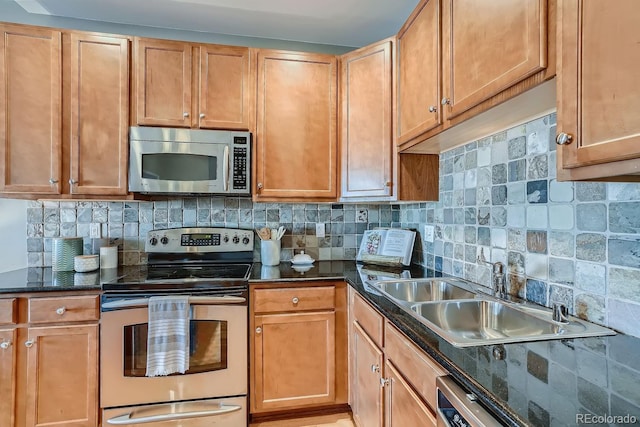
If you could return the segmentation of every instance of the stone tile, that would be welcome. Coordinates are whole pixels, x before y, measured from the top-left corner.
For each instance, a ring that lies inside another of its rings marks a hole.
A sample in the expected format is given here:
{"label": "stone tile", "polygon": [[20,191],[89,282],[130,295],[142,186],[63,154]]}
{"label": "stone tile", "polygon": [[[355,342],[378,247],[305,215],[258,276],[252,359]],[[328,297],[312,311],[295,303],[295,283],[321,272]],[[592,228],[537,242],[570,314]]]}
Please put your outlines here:
{"label": "stone tile", "polygon": [[577,261],[575,265],[575,284],[576,288],[586,291],[590,293],[604,295],[606,291],[606,265]]}
{"label": "stone tile", "polygon": [[491,225],[498,227],[503,227],[507,225],[507,208],[500,206],[491,208]]}
{"label": "stone tile", "polygon": [[548,384],[548,378],[549,364],[547,359],[532,351],[527,351],[527,372],[531,375],[543,382]]}
{"label": "stone tile", "polygon": [[510,274],[515,275],[523,275],[525,271],[525,259],[523,253],[513,251],[509,251],[508,254],[507,269]]}
{"label": "stone tile", "polygon": [[575,184],[576,200],[584,202],[593,201],[597,201],[606,200],[607,194],[607,188],[605,183],[591,182],[576,182]]}
{"label": "stone tile", "polygon": [[581,260],[601,262],[604,262],[606,258],[606,236],[599,234],[585,233],[576,235],[576,258]]}
{"label": "stone tile", "polygon": [[549,257],[549,280],[552,282],[567,285],[573,285],[575,280],[575,272],[574,261],[566,259]]}
{"label": "stone tile", "polygon": [[548,275],[548,258],[546,255],[542,254],[527,253],[525,256],[525,271],[527,276],[539,279],[547,279]]}
{"label": "stone tile", "polygon": [[640,200],[640,184],[636,183],[607,183],[608,190],[609,200],[616,201],[636,201]]}
{"label": "stone tile", "polygon": [[548,197],[547,180],[539,180],[537,181],[531,181],[527,182],[527,191],[526,189],[527,197],[527,201],[530,203],[537,203],[544,204],[548,202]]}
{"label": "stone tile", "polygon": [[[474,151],[468,151],[465,155],[465,170],[469,170],[476,169],[477,167],[477,151],[472,149]],[[468,146],[470,145],[472,144],[468,144]]]}
{"label": "stone tile", "polygon": [[464,190],[464,205],[467,206],[475,206],[476,204],[476,191],[478,191],[474,188],[468,188]]}
{"label": "stone tile", "polygon": [[480,225],[487,225],[490,223],[491,215],[491,208],[487,207],[480,207],[477,212],[478,217],[476,222]]}
{"label": "stone tile", "polygon": [[524,203],[526,199],[525,196],[525,182],[512,182],[507,185],[507,200],[508,204],[520,204]]}
{"label": "stone tile", "polygon": [[508,164],[508,181],[511,182],[518,181],[522,181],[526,179],[526,159],[520,159],[518,160],[510,161]]}
{"label": "stone tile", "polygon": [[602,324],[605,322],[605,301],[604,296],[587,294],[579,294],[575,296],[574,308],[575,307],[575,315],[583,319],[591,321],[595,323]]}
{"label": "stone tile", "polygon": [[585,380],[585,379],[579,377],[577,378],[578,398],[578,402],[593,414],[604,414],[608,413],[608,398],[606,390]]}
{"label": "stone tile", "polygon": [[572,233],[559,231],[550,231],[548,235],[549,245],[549,251],[550,255],[564,257],[573,257],[575,252],[574,236]]}
{"label": "stone tile", "polygon": [[627,239],[621,238],[610,238],[608,242],[608,258],[610,264],[638,268],[640,265],[640,239],[635,239],[631,238]]}
{"label": "stone tile", "polygon": [[492,247],[501,248],[506,248],[506,241],[507,239],[506,234],[506,230],[505,229],[497,228],[493,228],[491,234],[491,243]]}
{"label": "stone tile", "polygon": [[519,229],[509,228],[507,235],[507,248],[512,250],[521,251],[526,251],[526,234],[525,230]]}
{"label": "stone tile", "polygon": [[573,288],[568,286],[564,286],[553,284],[549,284],[549,305],[553,305],[553,303],[560,303],[566,306],[570,313],[574,312],[573,302],[574,298]]}
{"label": "stone tile", "polygon": [[601,203],[581,203],[576,205],[577,230],[586,231],[603,232],[607,230],[607,209],[605,204]]}
{"label": "stone tile", "polygon": [[607,295],[632,301],[636,303],[640,303],[640,295],[638,286],[640,283],[640,269],[623,269],[611,267],[609,270],[609,279]]}
{"label": "stone tile", "polygon": [[560,182],[554,179],[549,181],[549,201],[556,202],[572,202],[574,199],[574,187],[572,182]]}
{"label": "stone tile", "polygon": [[527,206],[526,211],[526,225],[528,228],[539,229],[545,229],[548,227],[547,206],[542,204],[540,205],[531,205]]}
{"label": "stone tile", "polygon": [[464,178],[464,187],[467,188],[476,187],[477,185],[477,169],[472,169],[474,170],[469,170],[465,171]]}
{"label": "stone tile", "polygon": [[638,214],[640,211],[640,202],[634,202],[622,203],[612,202],[609,206],[609,227],[611,232],[620,233],[632,233],[636,234],[640,233],[640,215]]}
{"label": "stone tile", "polygon": [[640,402],[640,389],[637,384],[640,384],[640,373],[616,364],[612,364],[610,371],[611,375],[610,381],[611,383],[611,389],[618,394],[633,402]]}
{"label": "stone tile", "polygon": [[547,253],[547,231],[536,231],[528,230],[526,240],[527,238],[527,249],[529,252],[542,254]]}
{"label": "stone tile", "polygon": [[524,135],[523,136],[519,136],[508,141],[508,159],[517,159],[523,157],[527,154],[526,151],[526,139]]}
{"label": "stone tile", "polygon": [[494,141],[491,147],[491,164],[507,163],[508,159],[508,145],[506,140],[501,137],[496,138],[494,135]]}
{"label": "stone tile", "polygon": [[538,280],[531,279],[527,279],[526,284],[526,300],[542,305],[547,305],[547,296],[548,286],[546,282]]}
{"label": "stone tile", "polygon": [[509,206],[507,209],[507,224],[509,227],[520,228],[526,226],[526,212],[524,206]]}
{"label": "stone tile", "polygon": [[554,230],[572,230],[575,224],[574,221],[574,205],[549,205],[549,227]]}
{"label": "stone tile", "polygon": [[640,323],[640,304],[636,304],[611,298],[607,302],[608,316],[609,314],[608,324],[613,328],[628,334],[637,334],[637,328]]}
{"label": "stone tile", "polygon": [[499,164],[493,165],[492,170],[492,184],[496,185],[499,184],[503,184],[507,182],[507,165],[503,163]]}
{"label": "stone tile", "polygon": [[477,152],[477,166],[480,167],[485,166],[489,166],[491,163],[491,146],[489,145],[485,145],[487,146],[478,147]]}
{"label": "stone tile", "polygon": [[493,205],[507,205],[507,189],[506,185],[496,185],[491,188],[491,200]]}
{"label": "stone tile", "polygon": [[549,168],[548,163],[548,157],[546,154],[542,154],[529,159],[528,161],[527,178],[531,180],[539,179],[548,177],[548,172]]}
{"label": "stone tile", "polygon": [[[534,122],[530,122],[527,126],[527,154],[531,155],[534,154],[540,154],[548,152],[548,134],[545,135],[540,127],[535,125]],[[537,129],[533,132],[529,132],[529,128],[530,126]]]}

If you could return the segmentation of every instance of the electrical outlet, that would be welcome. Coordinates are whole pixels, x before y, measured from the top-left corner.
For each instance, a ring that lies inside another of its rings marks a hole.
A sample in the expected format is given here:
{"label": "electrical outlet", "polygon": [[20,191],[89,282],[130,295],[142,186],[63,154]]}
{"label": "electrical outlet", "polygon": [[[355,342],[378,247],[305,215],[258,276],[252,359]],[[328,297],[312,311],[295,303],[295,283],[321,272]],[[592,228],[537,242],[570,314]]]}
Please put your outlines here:
{"label": "electrical outlet", "polygon": [[432,243],[434,242],[434,239],[435,229],[433,225],[424,225],[424,227],[423,240],[427,242]]}
{"label": "electrical outlet", "polygon": [[91,223],[90,226],[90,238],[101,238],[101,224],[99,223]]}
{"label": "electrical outlet", "polygon": [[325,237],[325,224],[323,223],[316,223],[316,237],[321,238]]}

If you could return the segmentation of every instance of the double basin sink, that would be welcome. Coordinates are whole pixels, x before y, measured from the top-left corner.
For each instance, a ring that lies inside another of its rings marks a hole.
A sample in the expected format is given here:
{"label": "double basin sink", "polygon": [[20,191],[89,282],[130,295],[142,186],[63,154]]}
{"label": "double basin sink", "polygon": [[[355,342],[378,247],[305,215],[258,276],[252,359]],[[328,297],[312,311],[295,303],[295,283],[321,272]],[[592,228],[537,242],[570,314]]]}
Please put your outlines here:
{"label": "double basin sink", "polygon": [[571,316],[568,322],[564,323],[553,321],[552,310],[526,302],[514,302],[495,298],[483,292],[476,286],[461,279],[436,278],[432,279],[408,279],[371,282],[370,284],[387,298],[453,345],[459,347],[534,341],[538,340],[576,338],[593,336],[614,335],[614,331]]}

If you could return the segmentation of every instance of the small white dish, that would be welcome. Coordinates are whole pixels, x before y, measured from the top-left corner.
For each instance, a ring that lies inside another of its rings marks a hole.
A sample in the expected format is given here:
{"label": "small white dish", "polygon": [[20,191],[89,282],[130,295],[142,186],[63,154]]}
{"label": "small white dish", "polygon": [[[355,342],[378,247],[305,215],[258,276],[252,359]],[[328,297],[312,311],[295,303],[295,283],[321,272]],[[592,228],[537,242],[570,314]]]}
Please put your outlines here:
{"label": "small white dish", "polygon": [[299,273],[303,274],[313,268],[313,264],[308,264],[304,265],[296,265],[292,266],[292,269]]}
{"label": "small white dish", "polygon": [[304,253],[304,251],[302,251],[298,254],[294,255],[295,256],[291,259],[291,263],[294,265],[308,265],[312,264],[315,260],[309,256],[310,255]]}
{"label": "small white dish", "polygon": [[77,272],[88,272],[96,270],[99,268],[99,255],[80,255],[74,257],[74,270]]}

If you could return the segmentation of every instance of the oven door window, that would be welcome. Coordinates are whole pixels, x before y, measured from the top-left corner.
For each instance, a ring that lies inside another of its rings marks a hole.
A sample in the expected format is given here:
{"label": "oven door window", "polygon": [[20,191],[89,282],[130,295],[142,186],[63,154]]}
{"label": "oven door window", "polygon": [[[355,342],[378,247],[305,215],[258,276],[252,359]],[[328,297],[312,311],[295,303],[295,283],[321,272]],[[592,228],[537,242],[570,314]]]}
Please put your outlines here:
{"label": "oven door window", "polygon": [[216,156],[195,154],[177,153],[166,152],[168,153],[154,153],[142,155],[142,178],[150,180],[173,181],[185,181],[189,182],[198,181],[217,181],[219,178],[218,164],[219,160]]}
{"label": "oven door window", "polygon": [[[227,322],[216,320],[190,320],[190,329],[189,370],[184,374],[193,374],[227,369],[228,355]],[[144,377],[146,373],[147,351],[147,335],[148,327],[146,323],[124,326],[124,377]]]}

